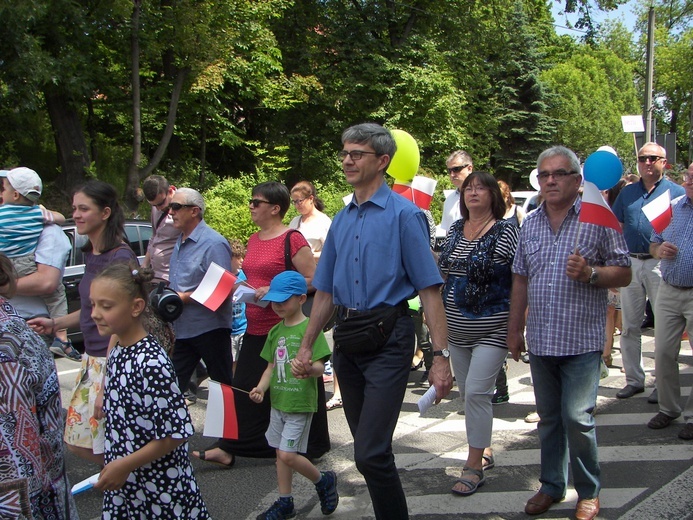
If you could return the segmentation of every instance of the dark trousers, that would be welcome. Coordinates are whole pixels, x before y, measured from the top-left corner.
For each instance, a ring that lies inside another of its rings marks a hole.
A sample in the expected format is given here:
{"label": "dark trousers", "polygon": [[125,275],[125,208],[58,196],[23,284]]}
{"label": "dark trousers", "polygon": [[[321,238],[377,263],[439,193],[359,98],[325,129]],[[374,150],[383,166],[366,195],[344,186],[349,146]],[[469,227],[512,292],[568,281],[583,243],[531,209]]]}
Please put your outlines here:
{"label": "dark trousers", "polygon": [[232,385],[232,360],[230,342],[230,329],[219,328],[191,338],[176,339],[172,360],[175,368],[179,386],[182,392],[186,390],[192,375],[195,371],[200,359],[204,360],[210,378],[223,384]]}
{"label": "dark trousers", "polygon": [[[218,445],[222,450],[238,456],[258,458],[275,458],[276,450],[268,445],[265,435],[270,422],[270,391],[268,390],[262,403],[258,404],[251,401],[245,392],[235,391],[234,395],[239,429],[239,440],[221,439]],[[260,355],[267,337],[245,334],[243,340],[243,346],[236,362],[236,370],[234,380],[234,386],[248,392],[258,384],[267,366],[267,362]],[[314,414],[310,430],[307,456],[314,458],[319,457],[330,449],[330,442],[327,418],[325,390],[322,378],[318,378],[318,411]]]}
{"label": "dark trousers", "polygon": [[414,326],[410,316],[402,316],[398,320],[391,336],[385,346],[375,354],[347,355],[336,350],[333,358],[335,370],[338,374],[345,415],[354,439],[355,463],[367,484],[377,519],[387,519],[400,520],[408,518],[407,503],[392,452],[392,438],[404,397],[410,369],[414,343]]}

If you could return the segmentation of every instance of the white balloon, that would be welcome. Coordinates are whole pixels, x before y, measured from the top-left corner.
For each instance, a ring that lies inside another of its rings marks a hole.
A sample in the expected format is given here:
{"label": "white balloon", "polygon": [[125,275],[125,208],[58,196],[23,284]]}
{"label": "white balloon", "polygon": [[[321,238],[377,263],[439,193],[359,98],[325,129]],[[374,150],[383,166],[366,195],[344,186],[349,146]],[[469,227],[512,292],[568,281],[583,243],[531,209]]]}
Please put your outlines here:
{"label": "white balloon", "polygon": [[617,156],[618,155],[615,149],[607,145],[605,145],[598,148],[597,151],[607,151]]}
{"label": "white balloon", "polygon": [[539,191],[540,187],[538,179],[538,169],[534,169],[530,174],[529,179],[530,184],[535,190]]}

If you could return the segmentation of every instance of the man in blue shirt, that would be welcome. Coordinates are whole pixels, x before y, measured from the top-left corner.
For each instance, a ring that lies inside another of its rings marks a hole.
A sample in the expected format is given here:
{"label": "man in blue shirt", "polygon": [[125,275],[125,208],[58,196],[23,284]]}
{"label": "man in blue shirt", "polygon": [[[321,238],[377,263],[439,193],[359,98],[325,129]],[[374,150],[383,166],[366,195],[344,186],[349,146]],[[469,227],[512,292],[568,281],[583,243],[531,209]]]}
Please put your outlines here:
{"label": "man in blue shirt", "polygon": [[[693,332],[693,163],[684,175],[685,196],[672,201],[673,211],[672,223],[660,234],[653,232],[649,251],[656,258],[661,259],[662,280],[654,309],[657,326],[655,330],[655,364],[659,401],[659,413],[649,421],[648,426],[654,429],[664,428],[682,414],[678,359],[681,346],[681,336],[686,327]],[[686,425],[679,433],[679,438],[686,440],[693,440],[693,393],[687,399],[683,414]]]}
{"label": "man in blue shirt", "polygon": [[684,194],[683,188],[663,177],[663,171],[666,164],[666,150],[655,142],[648,142],[638,151],[638,169],[641,178],[639,182],[628,185],[621,191],[614,204],[613,211],[621,224],[632,261],[632,282],[626,287],[621,289],[622,323],[622,334],[620,340],[621,351],[626,378],[626,386],[615,395],[619,398],[629,398],[636,394],[644,392],[645,378],[641,352],[641,326],[645,311],[646,301],[649,297],[652,307],[656,305],[657,292],[661,278],[658,259],[652,257],[649,251],[650,237],[653,229],[642,208],[670,189],[671,199]]}
{"label": "man in blue shirt", "polygon": [[181,390],[188,388],[188,383],[200,359],[204,360],[211,379],[229,385],[232,381],[232,364],[230,335],[232,320],[232,300],[228,297],[215,313],[190,297],[202,281],[212,262],[226,268],[231,266],[231,250],[227,240],[203,221],[205,206],[204,198],[195,190],[188,188],[179,188],[173,196],[169,208],[175,227],[181,232],[171,256],[169,276],[170,287],[178,293],[184,304],[183,314],[174,322],[176,340],[172,359]]}
{"label": "man in blue shirt", "polygon": [[369,353],[344,353],[337,346],[332,359],[339,378],[345,414],[354,439],[355,464],[365,478],[377,519],[408,519],[407,504],[392,453],[392,439],[408,380],[414,344],[414,326],[405,304],[417,291],[425,308],[435,357],[429,376],[430,383],[436,387],[436,403],[450,392],[452,381],[447,346],[447,327],[439,290],[442,280],[430,250],[426,217],[415,205],[391,191],[385,182],[384,175],[397,147],[389,131],[376,124],[366,123],[347,128],[342,135],[343,150],[339,153],[346,180],[354,189],[354,196],[348,205],[336,215],[327,237],[313,282],[317,290],[308,327],[296,359],[292,361],[292,371],[296,377],[307,377],[314,341],[338,305],[338,329],[347,317],[367,315],[385,308],[402,309],[384,347]]}

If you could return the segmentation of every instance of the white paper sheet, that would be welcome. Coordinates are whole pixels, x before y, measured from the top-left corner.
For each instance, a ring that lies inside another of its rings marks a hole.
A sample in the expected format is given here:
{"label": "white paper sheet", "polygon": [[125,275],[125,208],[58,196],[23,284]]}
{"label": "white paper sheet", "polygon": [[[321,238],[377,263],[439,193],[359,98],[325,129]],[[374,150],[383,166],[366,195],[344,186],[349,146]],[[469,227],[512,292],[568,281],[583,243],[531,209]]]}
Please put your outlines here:
{"label": "white paper sheet", "polygon": [[436,397],[436,390],[434,386],[430,386],[427,392],[419,399],[417,403],[420,414],[421,416],[434,404]]}

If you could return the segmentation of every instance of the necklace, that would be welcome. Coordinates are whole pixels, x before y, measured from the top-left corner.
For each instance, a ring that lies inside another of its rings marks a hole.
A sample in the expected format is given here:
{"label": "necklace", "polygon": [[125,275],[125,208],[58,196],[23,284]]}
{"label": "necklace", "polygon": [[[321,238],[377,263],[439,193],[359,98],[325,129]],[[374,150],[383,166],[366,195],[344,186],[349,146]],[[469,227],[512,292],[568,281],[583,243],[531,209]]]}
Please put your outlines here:
{"label": "necklace", "polygon": [[469,228],[471,236],[472,237],[467,240],[471,241],[475,240],[483,230],[494,217],[491,215],[487,220],[482,223],[482,224],[476,231],[472,230],[472,226],[471,221],[467,220],[467,223],[469,223]]}

